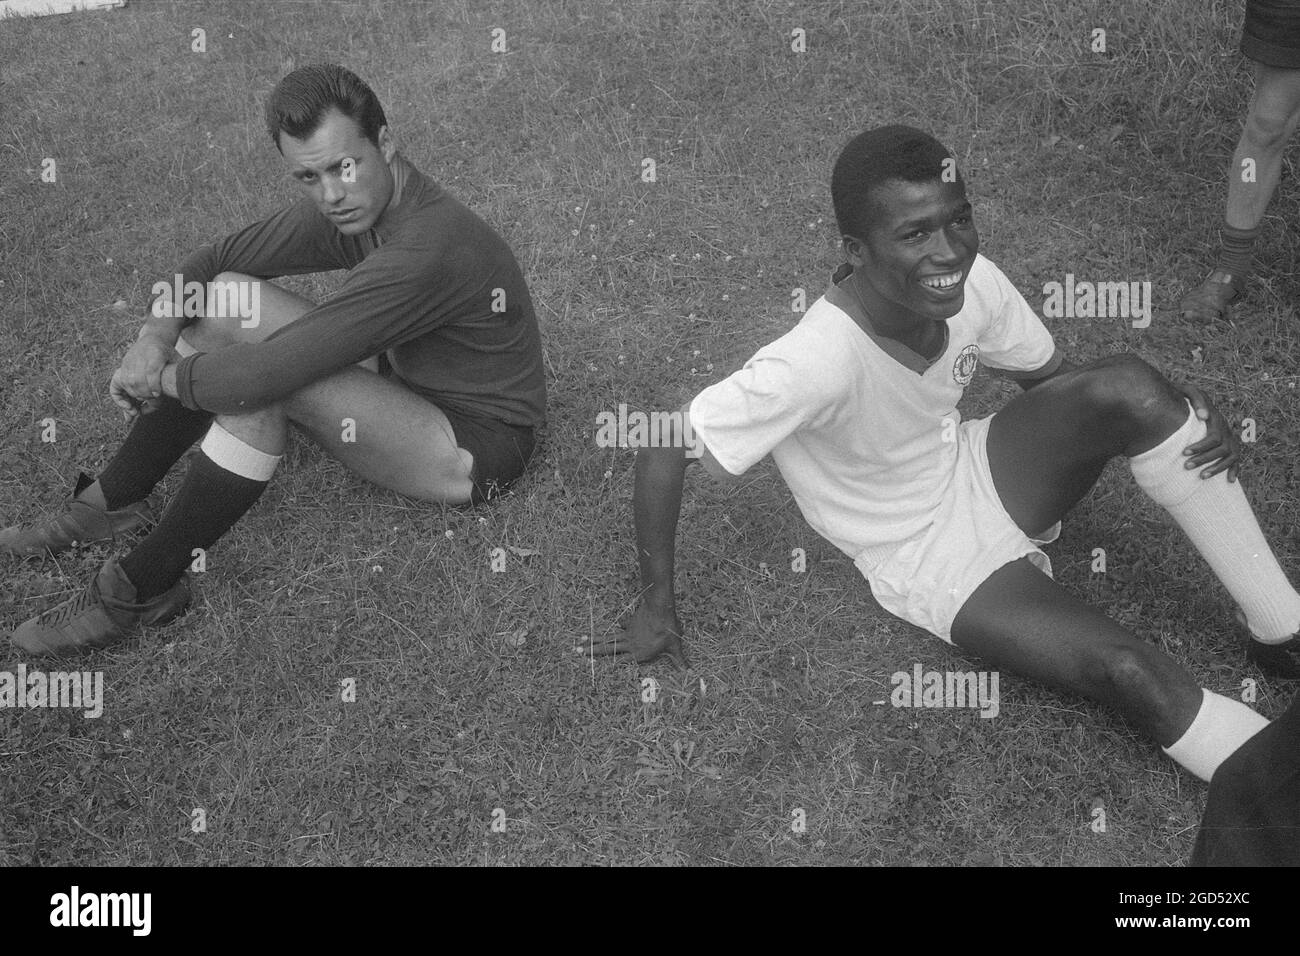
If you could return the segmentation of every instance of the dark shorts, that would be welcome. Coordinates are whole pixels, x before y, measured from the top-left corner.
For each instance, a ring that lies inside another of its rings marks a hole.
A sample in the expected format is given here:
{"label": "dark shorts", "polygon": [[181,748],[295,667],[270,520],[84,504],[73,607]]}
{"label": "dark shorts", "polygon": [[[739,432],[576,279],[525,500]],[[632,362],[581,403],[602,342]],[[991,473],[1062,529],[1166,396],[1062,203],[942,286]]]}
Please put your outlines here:
{"label": "dark shorts", "polygon": [[1279,68],[1300,69],[1300,0],[1247,0],[1245,18],[1240,46],[1242,54],[1262,64]]}
{"label": "dark shorts", "polygon": [[529,426],[516,426],[497,420],[467,415],[442,407],[452,427],[458,446],[470,452],[474,459],[471,475],[473,486],[471,504],[478,504],[499,496],[522,474],[536,447],[535,430]]}
{"label": "dark shorts", "polygon": [[[458,446],[470,452],[475,460],[470,474],[473,487],[470,503],[477,505],[500,495],[522,474],[536,447],[535,431],[532,427],[511,425],[499,420],[457,412],[431,401],[445,414],[451,425]],[[379,374],[410,389],[410,385],[393,370],[386,353],[377,355]]]}

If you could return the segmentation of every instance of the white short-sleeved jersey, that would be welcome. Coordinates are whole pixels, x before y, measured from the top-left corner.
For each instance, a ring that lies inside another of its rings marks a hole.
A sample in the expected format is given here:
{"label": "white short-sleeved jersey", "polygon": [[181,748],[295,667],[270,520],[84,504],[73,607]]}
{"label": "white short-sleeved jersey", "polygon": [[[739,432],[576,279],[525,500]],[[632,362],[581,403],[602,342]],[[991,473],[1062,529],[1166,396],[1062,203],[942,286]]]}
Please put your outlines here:
{"label": "white short-sleeved jersey", "polygon": [[957,404],[978,363],[1010,372],[1047,374],[1061,362],[1050,333],[1005,275],[983,256],[977,256],[969,273],[962,310],[946,322],[947,343],[932,363],[898,342],[866,332],[857,297],[847,285],[833,284],[791,331],[758,351],[739,371],[695,396],[689,410],[693,430],[724,469],[738,476],[770,452],[810,526],[852,558],[907,539],[927,526],[948,486],[956,459]]}

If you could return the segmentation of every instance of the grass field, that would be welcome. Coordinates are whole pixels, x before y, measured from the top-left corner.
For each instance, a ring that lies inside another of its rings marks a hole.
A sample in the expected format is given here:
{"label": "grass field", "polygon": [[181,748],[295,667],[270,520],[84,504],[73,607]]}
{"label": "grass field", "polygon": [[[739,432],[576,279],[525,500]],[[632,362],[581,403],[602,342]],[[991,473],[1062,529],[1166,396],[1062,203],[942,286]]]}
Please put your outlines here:
{"label": "grass field", "polygon": [[[636,599],[631,452],[595,446],[598,411],[675,407],[792,325],[791,290],[819,295],[840,258],[829,197],[830,162],[850,135],[897,120],[932,130],[959,156],[988,254],[1038,308],[1045,281],[1151,281],[1157,310],[1149,329],[1118,320],[1048,319],[1060,347],[1079,360],[1129,349],[1212,394],[1230,418],[1258,423],[1243,480],[1285,568],[1297,571],[1297,232],[1298,195],[1289,163],[1266,220],[1256,283],[1232,326],[1190,327],[1173,314],[1178,294],[1204,271],[1251,82],[1236,49],[1241,3],[942,0],[875,2],[300,2],[133,3],[121,11],[0,24],[0,524],[27,523],[58,507],[79,471],[102,468],[125,431],[106,382],[146,313],[150,287],[190,249],[272,211],[295,194],[262,127],[261,102],[288,68],[323,59],[344,63],[375,86],[406,155],[506,235],[524,265],[542,323],[550,397],[548,433],[537,461],[512,496],[490,507],[440,510],[371,488],[301,442],[255,510],[212,552],[193,611],[138,643],[73,666],[104,671],[103,717],[53,710],[0,713],[0,864],[579,863],[654,864],[1176,865],[1187,860],[1207,791],[1109,711],[1002,674],[1000,714],[883,707],[894,671],[983,667],[880,610],[852,563],[806,527],[770,460],[730,490],[692,472],[678,531],[678,583],[693,671],[595,662],[572,653],[576,639],[615,630]],[[1206,687],[1236,696],[1243,676],[1260,679],[1258,709],[1278,714],[1290,691],[1246,668],[1224,590],[1122,467],[1112,467],[1051,550],[1058,579],[1182,659]],[[102,548],[7,570],[0,586],[0,619],[9,627],[79,590],[107,555]],[[1015,389],[980,372],[961,409],[968,416],[994,411]],[[325,297],[337,275],[288,284]],[[791,549],[806,549],[807,571],[790,571]],[[658,700],[642,701],[643,677],[659,681]],[[490,570],[492,549],[507,548],[506,571]],[[1090,571],[1096,547],[1107,550],[1107,573]],[[56,159],[57,182],[41,182],[44,158]],[[493,28],[505,30],[507,53],[491,52]],[[1094,28],[1106,30],[1106,53],[1089,49]],[[807,52],[791,51],[793,29],[806,30]],[[655,159],[657,182],[642,181],[643,159]],[[6,645],[0,671],[20,663]]]}

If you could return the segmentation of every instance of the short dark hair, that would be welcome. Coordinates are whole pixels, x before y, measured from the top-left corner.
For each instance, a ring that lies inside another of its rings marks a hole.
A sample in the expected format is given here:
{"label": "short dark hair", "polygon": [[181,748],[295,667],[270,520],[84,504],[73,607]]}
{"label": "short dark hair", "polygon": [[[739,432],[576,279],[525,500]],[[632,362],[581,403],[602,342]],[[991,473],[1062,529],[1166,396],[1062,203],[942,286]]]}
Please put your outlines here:
{"label": "short dark hair", "polygon": [[[856,136],[843,148],[834,165],[831,188],[834,211],[841,235],[864,237],[875,211],[871,192],[886,181],[895,180],[917,183],[940,179],[944,170],[944,161],[953,159],[949,150],[931,135],[910,126],[894,124],[868,130]],[[958,172],[956,181],[962,182]]]}
{"label": "short dark hair", "polygon": [[266,103],[265,116],[268,132],[279,149],[281,131],[299,139],[306,138],[316,131],[328,111],[336,109],[356,122],[364,135],[377,147],[379,131],[387,122],[383,109],[371,88],[354,73],[336,64],[323,63],[308,65],[293,71],[279,81]]}

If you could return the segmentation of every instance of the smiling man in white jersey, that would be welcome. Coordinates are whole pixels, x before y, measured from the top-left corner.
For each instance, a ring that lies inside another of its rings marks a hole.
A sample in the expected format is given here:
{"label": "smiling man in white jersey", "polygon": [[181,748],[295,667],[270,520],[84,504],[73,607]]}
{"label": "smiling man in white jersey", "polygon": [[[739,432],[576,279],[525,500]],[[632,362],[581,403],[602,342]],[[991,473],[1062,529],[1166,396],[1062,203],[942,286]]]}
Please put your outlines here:
{"label": "smiling man in white jersey", "polygon": [[[1178,662],[1054,583],[1041,544],[1055,537],[1060,519],[1090,490],[1108,459],[1125,455],[1140,487],[1172,513],[1240,606],[1250,631],[1249,656],[1273,673],[1294,678],[1300,600],[1271,553],[1235,476],[1239,448],[1228,424],[1198,389],[1174,386],[1139,358],[1121,354],[1078,367],[1062,358],[1042,323],[1003,274],[982,255],[964,184],[948,151],[928,134],[893,125],[864,132],[845,147],[834,168],[832,193],[847,262],[795,328],[757,353],[741,370],[697,395],[686,408],[677,445],[639,451],[634,507],[644,593],[626,634],[583,645],[583,651],[652,660],[663,653],[684,664],[673,588],[674,539],[686,463],[686,435],[712,476],[733,480],[770,452],[810,525],[853,559],[885,609],[998,666],[1116,707],[1186,769],[1208,781],[1219,763],[1268,723],[1250,707],[1201,688]],[[1009,375],[1026,391],[992,417],[962,423],[956,405],[978,362]]]}

